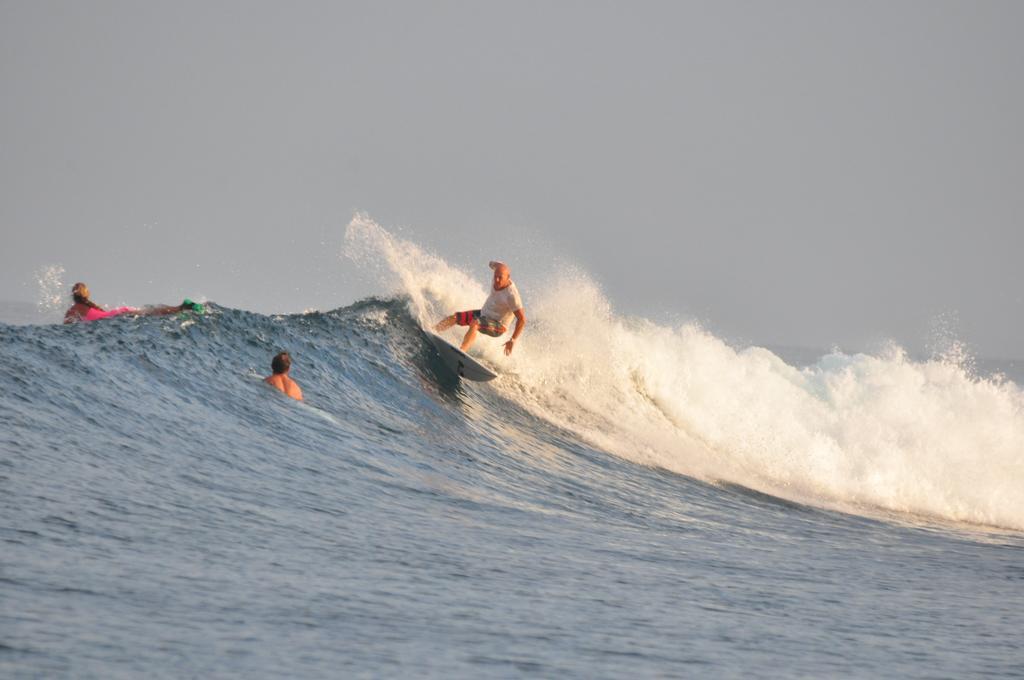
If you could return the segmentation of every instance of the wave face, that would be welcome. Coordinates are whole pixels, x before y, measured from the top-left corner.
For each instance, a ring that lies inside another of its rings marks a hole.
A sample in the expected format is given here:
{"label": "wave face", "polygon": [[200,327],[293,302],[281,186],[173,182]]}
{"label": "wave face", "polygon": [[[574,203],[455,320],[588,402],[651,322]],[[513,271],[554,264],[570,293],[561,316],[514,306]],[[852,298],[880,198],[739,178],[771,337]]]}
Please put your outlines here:
{"label": "wave face", "polygon": [[[514,355],[506,360],[497,342],[478,342],[476,351],[507,374],[494,389],[535,415],[623,458],[710,481],[734,483],[789,500],[861,513],[896,513],[1024,530],[1024,392],[1009,379],[976,377],[959,355],[915,363],[897,346],[877,356],[830,353],[811,365],[797,369],[762,347],[735,349],[694,323],[668,328],[645,319],[616,316],[594,282],[572,269],[523,289],[531,325]],[[357,216],[348,227],[346,250],[358,260],[375,263],[386,285],[410,297],[413,316],[423,325],[454,310],[476,307],[487,293],[476,279],[412,243],[395,237],[365,216]]]}
{"label": "wave face", "polygon": [[[498,342],[482,337],[473,350],[503,374],[488,385],[460,383],[440,364],[422,328],[453,309],[475,307],[486,293],[478,279],[360,216],[347,229],[345,255],[374,264],[383,295],[329,312],[268,316],[216,306],[204,317],[121,318],[82,326],[0,326],[0,509],[1,675],[270,677],[351,675],[616,677],[686,675],[696,668],[715,676],[902,676],[1012,672],[1021,625],[1022,396],[1015,383],[976,379],[953,362],[913,362],[897,350],[880,357],[829,354],[810,366],[795,368],[763,348],[735,349],[694,324],[671,327],[615,315],[595,284],[573,270],[541,281],[520,280],[530,324],[512,357],[503,357]],[[289,350],[307,403],[291,401],[262,384],[272,354]]]}

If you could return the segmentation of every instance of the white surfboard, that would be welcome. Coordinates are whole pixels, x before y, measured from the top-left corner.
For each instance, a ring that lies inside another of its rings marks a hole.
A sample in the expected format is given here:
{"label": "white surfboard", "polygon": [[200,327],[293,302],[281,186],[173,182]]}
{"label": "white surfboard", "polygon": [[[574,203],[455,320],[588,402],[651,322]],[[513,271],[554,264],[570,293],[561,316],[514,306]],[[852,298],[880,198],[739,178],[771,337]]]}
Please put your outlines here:
{"label": "white surfboard", "polygon": [[427,332],[427,334],[444,363],[454,372],[458,375],[469,380],[486,382],[499,376],[461,350],[435,334]]}

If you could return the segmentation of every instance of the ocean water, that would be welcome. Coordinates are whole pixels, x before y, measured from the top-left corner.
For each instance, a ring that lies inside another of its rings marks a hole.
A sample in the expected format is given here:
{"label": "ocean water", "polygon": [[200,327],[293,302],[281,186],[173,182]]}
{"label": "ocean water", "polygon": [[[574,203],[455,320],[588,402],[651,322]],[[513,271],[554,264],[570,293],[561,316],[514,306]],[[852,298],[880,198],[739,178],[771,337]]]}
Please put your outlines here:
{"label": "ocean water", "polygon": [[[483,299],[483,282],[360,216],[348,228],[344,255],[374,265],[382,295],[330,311],[271,316],[213,305],[207,317],[118,318],[83,326],[0,324],[0,677],[958,677],[1024,677],[1024,397],[1014,365],[973,364],[954,349],[917,361],[895,346],[870,356],[827,352],[796,357],[758,347],[736,348],[694,324],[670,326],[616,315],[595,285],[577,272],[526,295],[531,326],[511,357],[502,357],[498,343],[483,338],[473,351],[502,374],[491,384],[460,383],[442,366],[422,330],[432,318]],[[261,383],[272,353],[289,349],[307,403],[291,401]],[[556,322],[570,298],[585,310],[571,330]]]}

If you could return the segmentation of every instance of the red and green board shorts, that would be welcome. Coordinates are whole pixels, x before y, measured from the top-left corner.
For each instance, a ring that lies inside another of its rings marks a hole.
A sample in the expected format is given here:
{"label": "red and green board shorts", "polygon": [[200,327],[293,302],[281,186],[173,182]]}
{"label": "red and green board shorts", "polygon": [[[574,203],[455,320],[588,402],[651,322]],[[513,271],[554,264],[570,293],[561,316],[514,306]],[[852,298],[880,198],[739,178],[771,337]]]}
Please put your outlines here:
{"label": "red and green board shorts", "polygon": [[488,336],[497,337],[502,335],[506,332],[507,328],[498,321],[481,316],[481,310],[468,310],[470,311],[456,312],[456,323],[461,326],[469,326],[473,320],[478,320],[478,331]]}

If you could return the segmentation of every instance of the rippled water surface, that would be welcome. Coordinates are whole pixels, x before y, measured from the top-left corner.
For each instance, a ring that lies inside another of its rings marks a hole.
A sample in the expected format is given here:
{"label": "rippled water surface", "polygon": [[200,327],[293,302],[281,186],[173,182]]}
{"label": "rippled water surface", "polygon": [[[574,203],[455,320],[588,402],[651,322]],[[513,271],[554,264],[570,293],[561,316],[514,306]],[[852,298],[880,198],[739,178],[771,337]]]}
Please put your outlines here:
{"label": "rippled water surface", "polygon": [[[125,319],[77,327],[0,325],[0,675],[7,677],[522,677],[971,677],[1024,675],[1024,543],[1019,532],[870,507],[857,513],[795,502],[735,484],[706,482],[616,456],[573,433],[565,416],[549,419],[517,398],[516,375],[503,375],[504,386],[460,383],[445,371],[403,300],[369,300],[331,313],[273,317],[216,307],[206,318]],[[307,401],[298,405],[261,384],[270,355],[288,348]]]}

